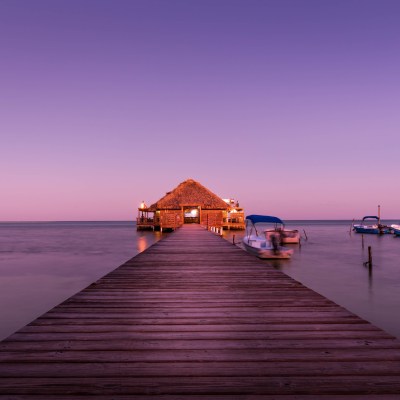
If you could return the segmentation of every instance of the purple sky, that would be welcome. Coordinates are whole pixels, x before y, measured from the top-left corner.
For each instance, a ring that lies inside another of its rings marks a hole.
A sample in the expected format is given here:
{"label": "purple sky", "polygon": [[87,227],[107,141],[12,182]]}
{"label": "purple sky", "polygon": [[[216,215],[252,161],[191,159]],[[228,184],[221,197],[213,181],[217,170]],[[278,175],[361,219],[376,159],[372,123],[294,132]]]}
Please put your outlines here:
{"label": "purple sky", "polygon": [[394,0],[263,0],[140,1],[128,0],[0,0],[0,181],[1,185],[0,220],[129,220],[135,218],[140,201],[154,202],[187,178],[193,178],[220,196],[238,199],[246,212],[276,215],[284,219],[356,218],[375,213],[380,203],[383,218],[400,218],[399,157],[400,153],[400,1]]}

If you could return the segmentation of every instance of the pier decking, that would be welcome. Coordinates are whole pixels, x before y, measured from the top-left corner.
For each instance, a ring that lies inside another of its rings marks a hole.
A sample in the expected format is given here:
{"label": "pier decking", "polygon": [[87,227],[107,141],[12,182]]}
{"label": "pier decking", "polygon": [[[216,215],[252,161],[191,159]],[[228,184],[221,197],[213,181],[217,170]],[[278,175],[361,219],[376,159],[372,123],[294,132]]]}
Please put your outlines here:
{"label": "pier decking", "polygon": [[366,399],[400,399],[400,341],[217,236],[196,225],[185,225],[137,256],[0,343],[0,398],[9,399],[118,399],[219,400],[298,399]]}

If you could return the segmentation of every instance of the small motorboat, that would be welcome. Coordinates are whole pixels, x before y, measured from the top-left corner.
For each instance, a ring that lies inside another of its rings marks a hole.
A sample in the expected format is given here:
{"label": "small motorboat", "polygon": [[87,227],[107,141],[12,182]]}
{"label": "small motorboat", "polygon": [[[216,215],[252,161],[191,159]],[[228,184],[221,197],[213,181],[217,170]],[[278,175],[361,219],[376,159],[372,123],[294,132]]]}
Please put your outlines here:
{"label": "small motorboat", "polygon": [[300,242],[300,232],[297,230],[290,230],[285,228],[280,232],[281,236],[281,243],[286,244],[296,244]]}
{"label": "small motorboat", "polygon": [[[379,224],[377,223],[372,223],[372,219],[373,220],[379,221],[379,218],[376,216],[365,216],[362,220],[360,224],[357,224],[353,225],[353,230],[358,233],[375,234],[379,234]],[[368,223],[368,220],[370,220],[370,223]]]}
{"label": "small motorboat", "polygon": [[[380,214],[380,205],[378,205],[378,216],[365,216],[362,220],[360,224],[353,225],[353,230],[358,233],[367,234],[382,234],[393,233],[392,228],[386,225],[381,224],[380,219],[381,221]],[[373,221],[377,221],[374,224]],[[369,222],[368,224],[368,220],[370,220]]]}
{"label": "small motorboat", "polygon": [[400,236],[400,225],[394,224],[393,225],[392,223],[391,228],[395,236]]}
{"label": "small motorboat", "polygon": [[300,242],[300,234],[298,230],[294,229],[289,229],[285,228],[284,222],[277,217],[273,217],[265,216],[270,220],[269,222],[274,224],[273,228],[271,229],[264,230],[264,235],[265,233],[266,238],[270,240],[272,236],[277,235],[280,243],[283,244],[295,244]]}
{"label": "small motorboat", "polygon": [[[381,224],[380,222],[380,218],[377,216],[365,216],[362,220],[360,224],[357,224],[353,225],[353,230],[358,233],[369,234],[380,234],[391,233],[391,228],[386,225]],[[372,223],[372,220],[376,220],[376,223]],[[370,220],[369,224],[368,220]]]}
{"label": "small motorboat", "polygon": [[268,223],[275,222],[280,219],[275,217],[256,215],[251,215],[246,217],[246,236],[241,240],[246,251],[260,258],[267,259],[287,259],[291,257],[293,253],[293,249],[290,249],[281,245],[280,232],[275,231],[275,232],[268,235],[264,233],[263,237],[258,234],[256,224],[261,223]]}

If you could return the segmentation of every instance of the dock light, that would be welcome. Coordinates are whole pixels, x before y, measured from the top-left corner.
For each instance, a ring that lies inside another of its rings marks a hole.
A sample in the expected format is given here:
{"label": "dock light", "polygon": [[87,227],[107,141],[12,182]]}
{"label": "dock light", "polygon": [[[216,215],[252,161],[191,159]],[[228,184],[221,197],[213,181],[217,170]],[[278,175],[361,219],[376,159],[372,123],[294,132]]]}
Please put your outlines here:
{"label": "dock light", "polygon": [[147,206],[143,200],[140,205],[140,209],[146,209],[147,207]]}

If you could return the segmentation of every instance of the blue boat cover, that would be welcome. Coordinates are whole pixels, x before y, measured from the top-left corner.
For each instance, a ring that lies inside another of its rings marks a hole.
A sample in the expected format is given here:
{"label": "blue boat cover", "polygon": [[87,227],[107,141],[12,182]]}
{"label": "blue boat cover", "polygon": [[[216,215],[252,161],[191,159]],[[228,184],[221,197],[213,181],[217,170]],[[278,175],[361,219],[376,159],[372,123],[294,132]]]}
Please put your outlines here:
{"label": "blue boat cover", "polygon": [[378,220],[380,219],[376,216],[365,216],[363,219],[363,220],[368,219],[374,219]]}
{"label": "blue boat cover", "polygon": [[250,215],[245,217],[249,220],[254,224],[257,223],[278,223],[283,224],[283,221],[278,218],[273,216],[255,215]]}

